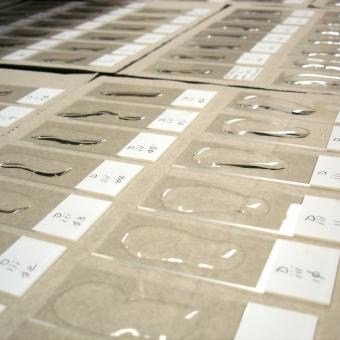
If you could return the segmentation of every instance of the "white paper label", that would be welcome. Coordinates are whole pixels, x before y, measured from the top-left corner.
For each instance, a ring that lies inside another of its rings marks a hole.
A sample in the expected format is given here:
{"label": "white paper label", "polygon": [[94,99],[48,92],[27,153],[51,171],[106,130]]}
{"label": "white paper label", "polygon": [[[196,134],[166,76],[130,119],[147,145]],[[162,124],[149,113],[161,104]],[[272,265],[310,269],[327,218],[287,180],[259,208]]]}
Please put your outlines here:
{"label": "white paper label", "polygon": [[3,60],[22,60],[27,58],[37,53],[39,51],[34,50],[24,49],[19,49],[14,52],[2,57]]}
{"label": "white paper label", "polygon": [[101,26],[105,23],[93,21],[87,21],[75,27],[76,29],[87,30],[91,30],[97,28]]}
{"label": "white paper label", "polygon": [[108,14],[106,15],[102,15],[98,17],[95,18],[94,21],[102,24],[104,23],[108,23],[117,19],[121,16],[113,14],[112,14]]}
{"label": "white paper label", "polygon": [[269,33],[267,34],[266,34],[262,40],[264,42],[282,43],[286,43],[290,38],[290,36],[286,34]]}
{"label": "white paper label", "polygon": [[140,52],[141,51],[147,47],[146,45],[136,44],[131,44],[133,43],[124,45],[117,49],[112,52],[113,54],[128,55],[133,55]]}
{"label": "white paper label", "polygon": [[57,96],[63,92],[64,91],[63,89],[45,88],[41,87],[43,88],[39,88],[23,97],[17,101],[17,103],[26,104],[36,105],[40,105],[44,104],[53,98]]}
{"label": "white paper label", "polygon": [[313,238],[340,242],[340,200],[311,196],[305,196],[300,211],[295,227],[295,235],[307,236]]}
{"label": "white paper label", "polygon": [[327,149],[331,150],[340,151],[340,127],[338,126],[335,127],[334,126],[327,146]]}
{"label": "white paper label", "polygon": [[131,13],[134,9],[132,8],[128,8],[126,5],[126,8],[121,8],[114,10],[110,11],[109,13],[110,15],[121,16]]}
{"label": "white paper label", "polygon": [[179,25],[169,24],[166,24],[159,26],[153,30],[154,33],[169,34],[174,32],[181,28],[181,26]]}
{"label": "white paper label", "polygon": [[1,110],[0,111],[0,127],[7,127],[13,123],[17,121],[33,111],[35,110],[32,108],[13,106],[7,106],[7,107]]}
{"label": "white paper label", "polygon": [[299,28],[299,26],[287,25],[279,25],[281,24],[277,25],[270,31],[273,33],[287,34],[291,35],[295,33]]}
{"label": "white paper label", "polygon": [[272,293],[296,298],[326,305],[330,304],[338,267],[339,253],[339,249],[328,248],[302,243],[294,242],[283,240],[277,240],[267,262],[263,271],[257,287],[259,291]]}
{"label": "white paper label", "polygon": [[216,96],[217,92],[213,91],[206,91],[190,89],[187,89],[178,97],[171,103],[171,105],[178,106],[190,107],[195,108],[203,108]]}
{"label": "white paper label", "polygon": [[270,54],[251,53],[247,52],[245,53],[244,53],[236,60],[236,64],[258,65],[263,65],[267,61],[270,56]]}
{"label": "white paper label", "polygon": [[293,17],[305,17],[309,18],[313,16],[315,12],[314,10],[302,9],[298,9],[300,10],[294,10],[292,14],[290,15]]}
{"label": "white paper label", "polygon": [[139,9],[144,7],[146,5],[143,3],[137,2],[135,3],[131,3],[125,6],[125,8],[132,9]]}
{"label": "white paper label", "polygon": [[33,229],[34,230],[76,241],[80,238],[101,215],[110,207],[111,203],[107,201],[71,194],[36,225]]}
{"label": "white paper label", "polygon": [[203,16],[209,13],[210,11],[210,9],[206,8],[195,8],[191,10],[186,13],[186,15],[193,16]]}
{"label": "white paper label", "polygon": [[289,4],[303,4],[305,0],[284,0],[284,2],[282,3]]}
{"label": "white paper label", "polygon": [[236,66],[231,69],[224,77],[224,79],[229,80],[250,81],[251,81],[255,80],[262,70],[262,68],[254,67]]}
{"label": "white paper label", "polygon": [[308,21],[309,20],[308,18],[292,17],[287,17],[283,22],[283,24],[288,25],[300,25],[298,26],[305,25]]}
{"label": "white paper label", "polygon": [[313,340],[315,333],[318,320],[316,316],[309,314],[297,312],[290,310],[273,307],[250,302],[247,304],[234,340],[298,340]]}
{"label": "white paper label", "polygon": [[271,53],[271,54],[275,53],[281,48],[283,44],[273,43],[261,42],[259,42],[255,44],[251,50],[251,52],[262,53]]}
{"label": "white paper label", "polygon": [[156,43],[161,40],[165,37],[165,35],[159,34],[147,33],[135,40],[134,42],[144,44],[152,44]]}
{"label": "white paper label", "polygon": [[70,39],[77,37],[83,33],[82,31],[74,30],[66,30],[64,31],[59,33],[51,37],[53,39],[65,40]]}
{"label": "white paper label", "polygon": [[28,48],[36,50],[42,50],[50,48],[55,46],[61,43],[61,42],[57,40],[48,39],[44,39],[36,43],[29,46],[28,47]]}
{"label": "white paper label", "polygon": [[120,156],[151,161],[155,161],[169,148],[171,144],[175,141],[176,137],[172,136],[161,135],[148,133],[139,133],[136,137],[125,146],[118,154]]}
{"label": "white paper label", "polygon": [[337,115],[335,122],[338,123],[340,123],[340,112],[338,112]]}
{"label": "white paper label", "polygon": [[171,21],[172,24],[190,24],[196,20],[198,18],[194,16],[182,15],[180,16],[178,16]]}
{"label": "white paper label", "polygon": [[198,112],[178,110],[172,109],[167,109],[161,114],[151,123],[148,126],[148,128],[176,132],[180,132],[184,131],[189,124],[198,116]]}
{"label": "white paper label", "polygon": [[107,67],[111,67],[119,63],[125,59],[127,57],[122,55],[106,54],[96,59],[89,63],[89,65],[94,66]]}
{"label": "white paper label", "polygon": [[66,248],[63,246],[23,236],[21,237],[4,252],[0,256],[0,290],[7,293],[20,297],[28,290],[35,281],[39,279],[44,272],[62,255]]}
{"label": "white paper label", "polygon": [[340,158],[328,156],[319,156],[311,178],[310,183],[312,186],[330,189],[340,189]]}
{"label": "white paper label", "polygon": [[144,167],[140,165],[131,164],[120,162],[115,161],[105,160],[75,187],[78,189],[93,192],[110,196],[115,196],[119,194],[123,189]]}
{"label": "white paper label", "polygon": [[0,315],[6,308],[6,306],[1,304],[0,305]]}

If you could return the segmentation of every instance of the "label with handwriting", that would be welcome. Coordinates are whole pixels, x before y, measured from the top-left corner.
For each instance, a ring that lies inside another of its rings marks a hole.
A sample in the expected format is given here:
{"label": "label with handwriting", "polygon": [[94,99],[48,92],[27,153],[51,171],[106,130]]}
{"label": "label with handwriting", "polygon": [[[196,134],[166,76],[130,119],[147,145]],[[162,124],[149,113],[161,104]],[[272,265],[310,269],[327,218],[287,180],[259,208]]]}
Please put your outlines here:
{"label": "label with handwriting", "polygon": [[332,295],[338,268],[338,264],[340,251],[339,249],[323,247],[302,243],[283,240],[277,240],[275,243],[258,283],[257,288],[260,292],[266,292],[286,296],[321,304],[328,305],[331,303]]}
{"label": "label with handwriting", "polygon": [[305,17],[309,18],[313,16],[315,12],[314,10],[302,9],[297,9],[299,10],[294,10],[292,14],[290,15],[293,17]]}
{"label": "label with handwriting", "polygon": [[41,87],[28,94],[17,101],[17,103],[24,104],[38,105],[42,105],[49,101],[55,97],[61,94],[64,90],[62,89],[49,88]]}
{"label": "label with handwriting", "polygon": [[262,53],[271,53],[269,54],[277,53],[280,48],[281,48],[283,44],[276,43],[262,42],[263,41],[256,43],[251,50],[251,52]]}
{"label": "label with handwriting", "polygon": [[334,127],[333,128],[327,145],[327,149],[336,151],[340,151],[340,127],[338,126]]}
{"label": "label with handwriting", "polygon": [[224,79],[229,80],[250,81],[251,81],[255,80],[262,70],[262,68],[256,67],[236,66],[231,69],[224,77]]}
{"label": "label with handwriting", "polygon": [[164,39],[165,35],[160,34],[148,33],[133,41],[136,43],[145,44],[153,44],[158,42],[163,39]]}
{"label": "label with handwriting", "polygon": [[58,40],[48,39],[44,39],[40,41],[29,46],[27,47],[30,49],[38,50],[42,50],[50,48],[55,46],[61,43],[62,42]]}
{"label": "label with handwriting", "polygon": [[318,157],[310,182],[311,186],[319,187],[329,189],[340,190],[340,158],[336,157],[322,155]]}
{"label": "label with handwriting", "polygon": [[33,229],[34,230],[76,241],[83,235],[110,206],[111,202],[103,200],[91,198],[73,194],[71,194],[36,225]]}
{"label": "label with handwriting", "polygon": [[172,24],[190,24],[196,20],[198,18],[194,16],[184,15],[180,15],[182,16],[178,16],[171,21]]}
{"label": "label with handwriting", "polygon": [[276,25],[271,31],[272,33],[276,33],[292,35],[293,34],[301,27],[297,26],[289,25],[284,25],[278,24],[280,25]]}
{"label": "label with handwriting", "polygon": [[23,49],[18,49],[20,50],[16,50],[16,51],[2,57],[3,60],[22,60],[27,58],[39,52],[37,50]]}
{"label": "label with handwriting", "polygon": [[234,340],[298,340],[313,340],[315,333],[318,320],[318,317],[313,315],[275,307],[249,302],[246,307],[241,320],[236,334]]}
{"label": "label with handwriting", "polygon": [[148,126],[148,128],[176,132],[180,132],[184,131],[189,124],[198,116],[198,112],[179,110],[171,109],[167,109],[161,114],[152,122]]}
{"label": "label with handwriting", "polygon": [[72,39],[77,37],[83,33],[82,31],[74,30],[66,30],[64,31],[59,33],[51,37],[53,39],[58,39],[63,40]]}
{"label": "label with handwriting", "polygon": [[75,187],[81,190],[88,191],[109,196],[117,196],[134,177],[142,171],[143,166],[139,165],[120,162],[117,161],[105,160]]}
{"label": "label with handwriting", "polygon": [[1,110],[0,111],[0,127],[8,127],[8,126],[24,117],[30,113],[35,110],[32,108],[23,107],[15,106],[8,106]]}
{"label": "label with handwriting", "polygon": [[283,43],[285,43],[290,39],[290,35],[285,34],[271,33],[267,33],[262,39],[263,42]]}
{"label": "label with handwriting", "polygon": [[89,65],[94,66],[107,67],[111,67],[119,63],[124,60],[127,56],[122,55],[106,54],[96,59],[89,63]]}
{"label": "label with handwriting", "polygon": [[159,26],[154,29],[153,31],[154,33],[169,34],[174,32],[178,30],[183,26],[179,25],[169,24],[165,24],[160,26]]}
{"label": "label with handwriting", "polygon": [[308,21],[309,20],[308,18],[294,17],[287,17],[283,22],[283,24],[288,25],[296,25],[300,26],[305,25]]}
{"label": "label with handwriting", "polygon": [[186,13],[186,15],[193,16],[202,16],[207,15],[210,11],[210,9],[206,8],[195,8],[191,10]]}
{"label": "label with handwriting", "polygon": [[255,53],[245,52],[247,53],[243,53],[236,61],[236,64],[258,65],[263,65],[269,59],[270,55],[271,54],[265,54]]}
{"label": "label with handwriting", "polygon": [[201,90],[187,89],[178,97],[171,103],[171,105],[178,106],[190,107],[195,108],[203,108],[216,96],[217,92],[213,91],[205,91]]}
{"label": "label with handwriting", "polygon": [[58,245],[48,242],[24,236],[21,237],[0,255],[0,291],[17,296],[18,297],[22,296],[42,275],[63,253],[66,249],[64,246]]}
{"label": "label with handwriting", "polygon": [[117,155],[120,156],[132,158],[152,161],[156,161],[170,146],[174,142],[177,137],[171,136],[163,135],[147,133],[139,133],[136,137],[127,144]]}
{"label": "label with handwriting", "polygon": [[128,55],[133,55],[138,53],[147,47],[146,45],[136,44],[132,44],[126,44],[120,47],[112,52],[113,54]]}

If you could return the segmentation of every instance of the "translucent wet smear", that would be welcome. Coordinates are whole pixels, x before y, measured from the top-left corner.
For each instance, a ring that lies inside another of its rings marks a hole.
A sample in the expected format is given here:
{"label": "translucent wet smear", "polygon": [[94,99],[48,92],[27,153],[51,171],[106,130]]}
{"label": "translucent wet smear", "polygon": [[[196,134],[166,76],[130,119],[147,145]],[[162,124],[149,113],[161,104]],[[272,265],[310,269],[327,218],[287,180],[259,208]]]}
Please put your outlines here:
{"label": "translucent wet smear", "polygon": [[317,87],[321,87],[333,89],[339,89],[340,87],[340,77],[336,76],[327,75],[310,73],[305,73],[303,74],[299,74],[292,76],[288,76],[283,79],[283,82],[290,85],[307,86]]}
{"label": "translucent wet smear", "polygon": [[241,136],[248,135],[266,136],[270,137],[285,138],[303,138],[307,137],[310,133],[310,130],[298,127],[287,128],[286,124],[278,122],[265,120],[259,120],[243,118],[234,118],[223,122],[222,132],[228,134],[232,134]]}
{"label": "translucent wet smear", "polygon": [[237,103],[238,106],[244,109],[257,110],[277,111],[290,114],[299,115],[308,115],[314,113],[316,110],[313,108],[301,105],[297,103],[277,98],[273,98],[269,96],[259,95],[247,95],[240,99]]}
{"label": "translucent wet smear", "polygon": [[161,200],[164,207],[170,210],[182,213],[191,214],[224,214],[229,215],[233,214],[256,215],[266,214],[269,210],[269,204],[264,199],[253,196],[249,196],[236,192],[211,187],[201,186],[179,186],[181,187],[168,188],[162,193]]}
{"label": "translucent wet smear", "polygon": [[288,163],[284,160],[275,157],[271,155],[268,156],[252,150],[245,150],[232,148],[228,147],[224,148],[204,147],[193,154],[193,161],[201,166],[213,168],[230,167],[234,167],[248,169],[255,169],[272,170],[274,171],[288,169]]}
{"label": "translucent wet smear", "polygon": [[31,197],[18,192],[6,190],[4,189],[0,189],[0,197],[2,198],[0,202],[0,218],[2,214],[3,215],[12,215],[18,214],[28,209],[33,206],[33,203]]}
{"label": "translucent wet smear", "polygon": [[61,176],[71,171],[72,167],[68,164],[64,162],[49,159],[41,158],[17,153],[11,154],[0,154],[0,167],[9,172],[15,170],[21,170],[24,172],[29,172],[39,176],[48,177]]}
{"label": "translucent wet smear", "polygon": [[68,325],[113,337],[151,339],[157,339],[161,340],[172,339],[184,339],[194,332],[199,322],[204,322],[201,317],[201,311],[191,306],[177,302],[163,301],[154,296],[148,297],[144,292],[143,287],[129,294],[125,292],[123,287],[108,284],[104,282],[94,281],[93,282],[83,283],[63,292],[54,304],[54,310],[57,317]]}

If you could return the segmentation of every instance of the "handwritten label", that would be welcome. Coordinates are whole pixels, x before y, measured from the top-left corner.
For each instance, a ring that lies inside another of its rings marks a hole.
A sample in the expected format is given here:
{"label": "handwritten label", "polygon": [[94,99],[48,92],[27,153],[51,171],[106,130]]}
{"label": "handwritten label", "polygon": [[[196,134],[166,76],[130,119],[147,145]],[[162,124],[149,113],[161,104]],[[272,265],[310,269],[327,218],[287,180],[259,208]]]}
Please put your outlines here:
{"label": "handwritten label", "polygon": [[139,133],[136,137],[125,146],[118,154],[118,156],[122,156],[132,158],[152,161],[156,161],[169,147],[175,141],[176,137],[172,136],[161,135],[148,133]]}
{"label": "handwritten label", "polygon": [[190,24],[194,22],[194,21],[198,18],[194,16],[182,15],[180,16],[178,16],[171,21],[172,24]]}
{"label": "handwritten label", "polygon": [[165,37],[165,35],[159,34],[148,33],[146,34],[145,34],[134,41],[135,43],[148,44],[152,44],[156,43],[161,40]]}
{"label": "handwritten label", "polygon": [[224,79],[229,80],[250,81],[251,81],[255,80],[262,70],[262,68],[253,67],[237,66],[231,69],[224,77]]}
{"label": "handwritten label", "polygon": [[195,8],[191,10],[186,13],[186,15],[193,16],[203,16],[207,15],[210,11],[210,9],[206,8]]}
{"label": "handwritten label", "polygon": [[45,88],[41,87],[18,100],[17,103],[24,104],[38,105],[42,105],[60,94],[64,91],[63,89]]}
{"label": "handwritten label", "polygon": [[327,149],[331,150],[340,151],[340,127],[338,126],[334,127],[333,128],[327,145]]}
{"label": "handwritten label", "polygon": [[52,39],[56,39],[63,40],[72,39],[77,37],[83,33],[82,31],[74,30],[66,30],[64,31],[59,33],[51,37]]}
{"label": "handwritten label", "polygon": [[110,196],[117,196],[125,187],[143,168],[143,166],[114,161],[105,160],[94,170],[84,179],[75,187],[78,189],[93,192]]}
{"label": "handwritten label", "polygon": [[298,9],[300,10],[294,10],[292,14],[290,15],[293,17],[305,17],[309,18],[313,16],[315,12],[314,10],[302,9]]}
{"label": "handwritten label", "polygon": [[262,40],[264,42],[282,43],[286,43],[290,38],[290,36],[286,34],[269,33],[265,35]]}
{"label": "handwritten label", "polygon": [[30,113],[35,110],[32,108],[23,107],[15,106],[7,106],[7,107],[1,110],[0,111],[0,127],[7,127],[13,123],[24,117]]}
{"label": "handwritten label", "polygon": [[153,30],[154,33],[169,34],[174,32],[181,28],[181,26],[179,25],[169,24],[166,24],[159,26]]}
{"label": "handwritten label", "polygon": [[37,53],[39,51],[34,50],[24,49],[19,49],[14,52],[2,57],[3,60],[22,60],[27,58]]}
{"label": "handwritten label", "polygon": [[305,25],[308,21],[309,20],[308,18],[292,17],[287,17],[283,22],[283,24],[288,25],[296,25],[300,26]]}
{"label": "handwritten label", "polygon": [[42,50],[50,48],[55,46],[61,43],[61,42],[57,40],[48,39],[44,39],[36,43],[29,46],[27,47],[30,49],[38,50]]}
{"label": "handwritten label", "polygon": [[63,246],[23,236],[21,237],[4,252],[0,256],[0,291],[2,291],[19,297],[23,295],[61,255],[62,255],[66,248]]}
{"label": "handwritten label", "polygon": [[112,52],[113,54],[128,55],[133,55],[140,52],[141,51],[147,47],[146,45],[136,44],[132,44],[132,43],[130,44],[126,44],[117,49]]}
{"label": "handwritten label", "polygon": [[203,108],[216,96],[217,92],[213,91],[205,91],[201,90],[187,89],[178,97],[171,103],[171,105],[178,106],[190,107],[195,108]]}
{"label": "handwritten label", "polygon": [[101,215],[110,207],[111,203],[107,201],[71,194],[36,225],[33,229],[34,230],[76,241],[80,238]]}
{"label": "handwritten label", "polygon": [[167,109],[152,122],[148,126],[148,128],[176,132],[180,132],[184,131],[189,124],[198,116],[198,112],[178,110],[172,109]]}
{"label": "handwritten label", "polygon": [[329,156],[319,156],[311,178],[310,183],[312,186],[330,189],[340,190],[340,158]]}
{"label": "handwritten label", "polygon": [[272,33],[276,33],[292,35],[293,34],[299,29],[299,26],[287,25],[276,25],[271,31]]}
{"label": "handwritten label", "polygon": [[90,30],[95,29],[99,27],[103,26],[104,23],[97,21],[99,22],[93,21],[87,21],[75,27],[77,29],[86,30]]}
{"label": "handwritten label", "polygon": [[262,53],[268,53],[272,54],[278,52],[278,51],[282,46],[283,44],[274,43],[262,42],[257,42],[251,50],[251,52]]}
{"label": "handwritten label", "polygon": [[318,318],[313,315],[264,305],[251,302],[247,304],[234,340],[287,340],[313,340],[315,334]]}
{"label": "handwritten label", "polygon": [[339,253],[339,249],[328,248],[302,243],[294,242],[283,240],[277,240],[275,244],[258,283],[257,288],[261,291],[292,297],[321,304],[330,305],[334,285],[338,267]]}
{"label": "handwritten label", "polygon": [[96,59],[89,63],[89,65],[94,66],[107,67],[111,67],[119,63],[125,59],[126,57],[127,56],[120,55],[106,54]]}
{"label": "handwritten label", "polygon": [[267,61],[270,56],[270,54],[265,54],[253,53],[245,52],[247,53],[243,53],[236,61],[237,64],[258,65],[263,65]]}
{"label": "handwritten label", "polygon": [[340,242],[340,200],[333,199],[313,196],[305,196],[300,211],[295,227],[295,235],[307,236],[313,238],[326,240]]}

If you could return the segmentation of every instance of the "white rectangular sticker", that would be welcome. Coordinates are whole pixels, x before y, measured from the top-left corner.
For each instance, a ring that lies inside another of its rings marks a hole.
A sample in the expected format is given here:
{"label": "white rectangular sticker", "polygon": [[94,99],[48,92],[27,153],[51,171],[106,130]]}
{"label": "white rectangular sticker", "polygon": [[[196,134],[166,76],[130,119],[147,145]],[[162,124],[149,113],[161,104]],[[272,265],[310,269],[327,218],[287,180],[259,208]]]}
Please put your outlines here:
{"label": "white rectangular sticker", "polygon": [[305,25],[308,21],[309,20],[308,18],[292,17],[287,17],[283,22],[283,24],[288,25],[296,25],[300,26]]}
{"label": "white rectangular sticker", "polygon": [[244,53],[236,60],[236,64],[256,65],[263,65],[267,61],[270,56],[270,54],[251,53],[247,52],[245,53]]}
{"label": "white rectangular sticker", "polygon": [[282,46],[284,44],[272,43],[263,42],[259,42],[255,44],[251,50],[251,52],[262,53],[268,53],[272,54],[278,52],[278,51]]}
{"label": "white rectangular sticker", "polygon": [[0,315],[6,308],[6,306],[1,304],[0,305]]}
{"label": "white rectangular sticker", "polygon": [[7,106],[7,107],[1,110],[0,111],[0,127],[7,127],[13,123],[24,117],[30,113],[35,110],[32,108],[23,107],[15,106]]}
{"label": "white rectangular sticker", "polygon": [[76,241],[80,238],[101,215],[110,207],[111,203],[107,201],[71,194],[36,225],[33,229],[34,230]]}
{"label": "white rectangular sticker", "polygon": [[175,141],[176,137],[172,136],[161,135],[148,133],[139,133],[136,137],[125,146],[117,155],[120,156],[151,161],[155,161],[169,148],[171,144]]}
{"label": "white rectangular sticker", "polygon": [[64,91],[63,89],[45,88],[41,87],[23,97],[17,101],[17,103],[24,104],[38,105],[42,105],[60,94]]}
{"label": "white rectangular sticker", "polygon": [[201,90],[187,89],[178,97],[171,103],[171,105],[178,106],[190,107],[195,108],[203,108],[216,96],[217,92],[213,91],[205,91]]}
{"label": "white rectangular sticker", "polygon": [[159,26],[153,30],[154,33],[169,34],[174,32],[180,29],[183,26],[171,24],[165,24],[160,26]]}
{"label": "white rectangular sticker", "polygon": [[327,149],[336,151],[340,151],[340,127],[338,126],[334,127],[333,128],[327,145]]}
{"label": "white rectangular sticker", "polygon": [[164,38],[165,36],[166,35],[159,34],[147,33],[135,40],[134,41],[135,43],[148,44],[153,44],[158,42]]}
{"label": "white rectangular sticker", "polygon": [[202,16],[207,15],[210,11],[210,9],[206,8],[195,8],[191,10],[186,13],[186,15],[193,16]]}
{"label": "white rectangular sticker", "polygon": [[234,340],[298,340],[313,340],[315,333],[318,320],[316,316],[291,310],[283,309],[250,302],[246,307],[241,320]]}
{"label": "white rectangular sticker", "polygon": [[335,121],[336,123],[340,123],[340,110],[337,114],[336,120]]}
{"label": "white rectangular sticker", "polygon": [[309,18],[313,16],[315,12],[314,10],[302,9],[298,9],[300,10],[294,10],[292,14],[290,15],[293,17],[305,17]]}
{"label": "white rectangular sticker", "polygon": [[132,9],[139,9],[144,7],[145,5],[144,3],[134,2],[136,3],[131,3],[125,6],[125,8]]}
{"label": "white rectangular sticker", "polygon": [[277,240],[269,257],[261,276],[257,286],[259,291],[282,295],[325,305],[329,305],[331,302],[332,294],[338,268],[338,263],[340,250],[284,240]]}
{"label": "white rectangular sticker", "polygon": [[77,37],[83,33],[82,31],[74,30],[66,30],[64,31],[59,33],[51,37],[53,39],[65,40],[70,39]]}
{"label": "white rectangular sticker", "polygon": [[119,18],[119,16],[117,15],[111,14],[113,15],[109,14],[106,14],[108,15],[102,15],[93,19],[95,22],[100,23],[102,24],[111,22]]}
{"label": "white rectangular sticker", "polygon": [[321,197],[311,196],[306,195],[304,198],[295,227],[295,234],[298,235],[324,240],[340,242],[340,200]]}
{"label": "white rectangular sticker", "polygon": [[229,80],[250,81],[251,81],[255,80],[262,70],[262,68],[256,67],[255,67],[236,66],[231,69],[224,77],[224,79]]}
{"label": "white rectangular sticker", "polygon": [[101,22],[91,21],[87,21],[75,27],[76,29],[87,30],[91,30],[100,27],[104,25],[105,24]]}
{"label": "white rectangular sticker", "polygon": [[177,132],[181,132],[185,130],[190,123],[198,116],[198,112],[179,110],[171,109],[167,109],[161,114],[152,122],[148,126],[148,128],[153,129],[157,129],[167,131]]}
{"label": "white rectangular sticker", "polygon": [[112,52],[113,54],[128,55],[133,55],[138,53],[147,47],[146,45],[136,44],[132,44],[126,44],[120,47]]}
{"label": "white rectangular sticker", "polygon": [[30,49],[38,50],[42,50],[50,48],[55,46],[61,43],[61,41],[57,40],[48,39],[44,39],[36,43],[29,46],[27,47]]}
{"label": "white rectangular sticker", "polygon": [[125,7],[127,8],[120,8],[113,10],[109,12],[110,15],[121,16],[131,13],[131,12],[135,9],[131,8]]}
{"label": "white rectangular sticker", "polygon": [[144,167],[140,165],[131,164],[120,162],[115,161],[105,160],[75,187],[78,189],[93,192],[110,196],[117,196],[124,188]]}
{"label": "white rectangular sticker", "polygon": [[276,33],[292,35],[293,34],[300,28],[299,26],[287,25],[279,25],[281,24],[277,25],[271,30],[272,33]]}
{"label": "white rectangular sticker", "polygon": [[311,186],[319,187],[323,188],[339,190],[340,188],[340,158],[336,157],[328,156],[324,156],[319,156],[310,181]]}
{"label": "white rectangular sticker", "polygon": [[194,16],[182,15],[180,16],[178,16],[171,21],[172,24],[190,24],[196,20],[198,18]]}
{"label": "white rectangular sticker", "polygon": [[96,59],[89,63],[89,65],[94,66],[107,67],[111,67],[119,63],[125,59],[126,59],[127,56],[120,55],[106,54]]}
{"label": "white rectangular sticker", "polygon": [[267,33],[262,39],[263,42],[284,43],[285,43],[290,39],[290,35],[285,34],[271,33]]}
{"label": "white rectangular sticker", "polygon": [[14,52],[2,57],[3,60],[22,60],[27,58],[39,52],[35,50],[23,49],[19,49]]}
{"label": "white rectangular sticker", "polygon": [[19,297],[23,295],[62,254],[67,249],[63,246],[23,236],[21,237],[4,252],[0,256],[0,291],[2,291]]}

